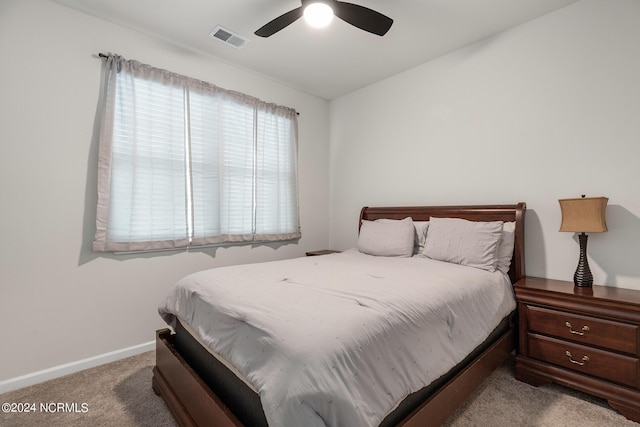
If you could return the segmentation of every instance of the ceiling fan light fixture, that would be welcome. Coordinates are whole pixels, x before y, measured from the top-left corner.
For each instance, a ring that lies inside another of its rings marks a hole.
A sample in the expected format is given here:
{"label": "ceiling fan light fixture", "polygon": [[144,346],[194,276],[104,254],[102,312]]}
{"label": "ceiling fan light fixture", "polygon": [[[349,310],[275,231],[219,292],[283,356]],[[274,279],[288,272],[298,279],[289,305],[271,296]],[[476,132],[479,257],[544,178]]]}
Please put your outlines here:
{"label": "ceiling fan light fixture", "polygon": [[303,16],[310,26],[319,27],[328,26],[332,20],[334,15],[351,25],[367,32],[380,36],[382,36],[387,33],[393,23],[392,19],[374,10],[359,5],[338,0],[301,0],[301,6],[291,10],[273,19],[254,32],[256,36],[263,37],[269,37],[293,23]]}
{"label": "ceiling fan light fixture", "polygon": [[306,22],[311,26],[315,28],[323,28],[329,25],[333,19],[334,13],[332,8],[327,4],[323,2],[314,2],[305,6],[303,15]]}

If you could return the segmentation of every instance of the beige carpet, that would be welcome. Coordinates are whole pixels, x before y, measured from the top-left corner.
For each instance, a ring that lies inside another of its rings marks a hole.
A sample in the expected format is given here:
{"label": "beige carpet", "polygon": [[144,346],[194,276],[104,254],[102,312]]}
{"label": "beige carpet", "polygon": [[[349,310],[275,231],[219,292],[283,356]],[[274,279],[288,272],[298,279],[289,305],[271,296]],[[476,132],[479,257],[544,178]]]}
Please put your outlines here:
{"label": "beige carpet", "polygon": [[[159,427],[176,425],[161,399],[152,392],[151,385],[152,370],[155,355],[153,351],[37,385],[0,395],[0,403],[35,403],[37,411],[28,413],[0,413],[0,427],[24,426],[112,426],[116,427],[139,426]],[[493,373],[484,383],[447,422],[446,426],[530,426],[569,427],[638,426],[607,406],[606,402],[558,386],[532,387],[513,378],[513,364],[511,359]],[[40,407],[41,403],[53,412],[43,412]],[[58,403],[67,404],[58,409]]]}

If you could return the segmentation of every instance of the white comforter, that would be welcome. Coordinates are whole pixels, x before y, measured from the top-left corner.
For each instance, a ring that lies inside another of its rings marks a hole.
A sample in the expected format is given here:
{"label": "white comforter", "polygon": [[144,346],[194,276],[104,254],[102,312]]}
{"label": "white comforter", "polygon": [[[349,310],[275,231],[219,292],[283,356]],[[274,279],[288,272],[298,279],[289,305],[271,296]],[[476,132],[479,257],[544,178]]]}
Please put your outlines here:
{"label": "white comforter", "polygon": [[503,317],[516,308],[511,285],[505,274],[436,261],[421,257],[403,258],[374,257],[351,250],[344,253],[213,269],[189,275],[177,284],[158,310],[168,324],[175,327],[176,317],[188,324],[201,341],[236,367],[259,393],[269,426],[350,426],[376,426],[407,395],[420,389],[445,373],[485,339]]}

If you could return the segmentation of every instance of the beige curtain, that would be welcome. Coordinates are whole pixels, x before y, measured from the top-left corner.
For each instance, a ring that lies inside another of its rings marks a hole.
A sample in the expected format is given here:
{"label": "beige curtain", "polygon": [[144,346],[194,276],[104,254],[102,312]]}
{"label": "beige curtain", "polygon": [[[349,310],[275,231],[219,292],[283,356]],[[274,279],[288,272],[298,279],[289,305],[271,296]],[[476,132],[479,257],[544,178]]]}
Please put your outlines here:
{"label": "beige curtain", "polygon": [[98,202],[94,251],[142,251],[234,242],[253,242],[298,239],[300,235],[297,180],[297,115],[293,109],[263,102],[253,97],[114,55],[108,55],[104,61],[104,74],[98,172]]}

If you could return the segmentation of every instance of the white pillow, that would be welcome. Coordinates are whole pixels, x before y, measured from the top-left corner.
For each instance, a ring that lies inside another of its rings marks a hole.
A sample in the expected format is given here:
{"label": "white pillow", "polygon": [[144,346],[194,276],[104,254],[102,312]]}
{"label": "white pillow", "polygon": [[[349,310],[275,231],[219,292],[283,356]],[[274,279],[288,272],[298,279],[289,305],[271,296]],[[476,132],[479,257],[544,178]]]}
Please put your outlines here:
{"label": "white pillow", "polygon": [[508,274],[513,253],[515,236],[515,222],[505,222],[503,226],[503,231],[498,250],[498,258],[496,268],[506,274]]}
{"label": "white pillow", "polygon": [[[422,254],[426,238],[429,221],[413,221],[414,229],[415,227],[414,242],[413,255]],[[392,222],[397,220],[383,218],[374,221],[376,222]]]}
{"label": "white pillow", "polygon": [[397,257],[410,257],[413,253],[415,229],[411,218],[406,218],[402,220],[370,221],[362,221],[358,242],[358,248],[360,252],[371,255]]}
{"label": "white pillow", "polygon": [[454,263],[487,270],[492,272],[496,270],[498,249],[503,230],[503,221],[483,222],[478,222],[455,218],[432,218],[427,233],[427,237],[423,254],[432,259]]}

